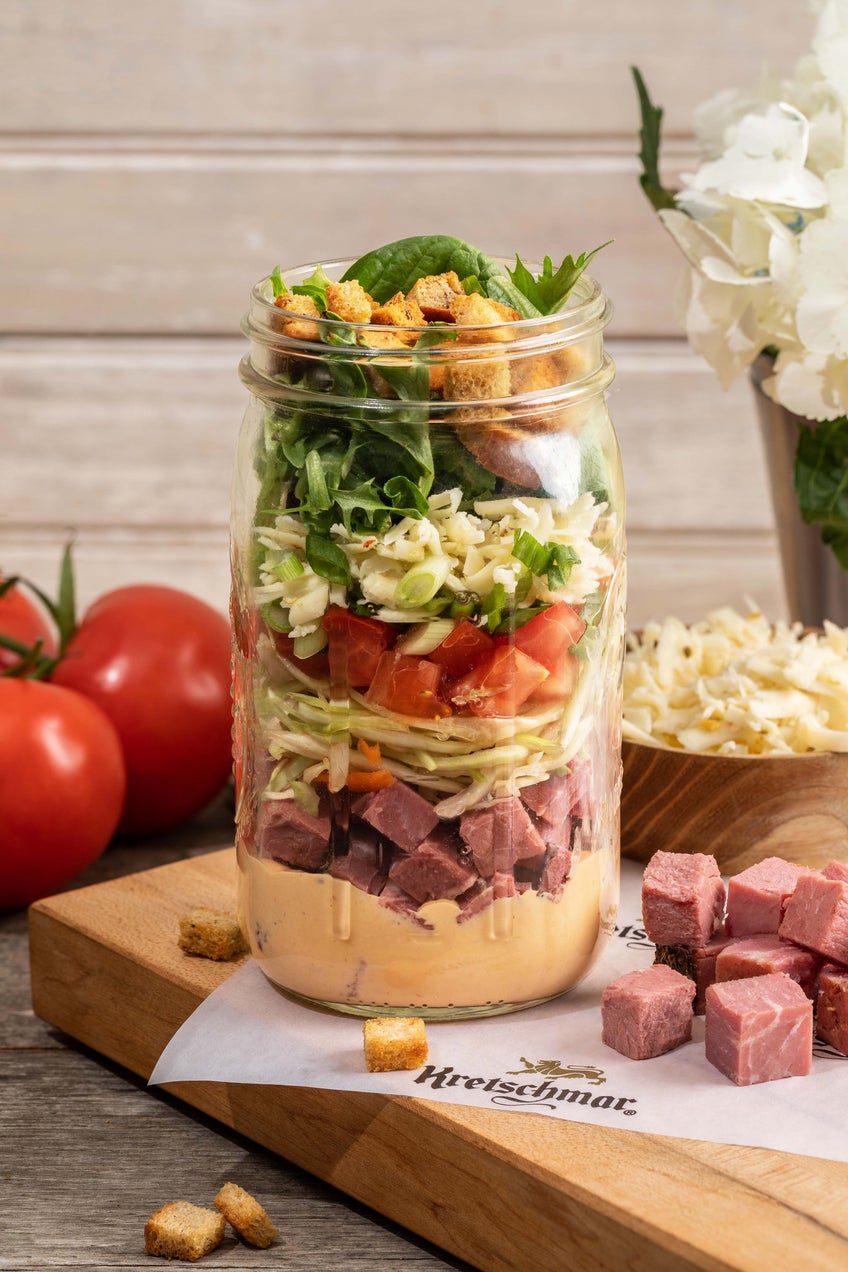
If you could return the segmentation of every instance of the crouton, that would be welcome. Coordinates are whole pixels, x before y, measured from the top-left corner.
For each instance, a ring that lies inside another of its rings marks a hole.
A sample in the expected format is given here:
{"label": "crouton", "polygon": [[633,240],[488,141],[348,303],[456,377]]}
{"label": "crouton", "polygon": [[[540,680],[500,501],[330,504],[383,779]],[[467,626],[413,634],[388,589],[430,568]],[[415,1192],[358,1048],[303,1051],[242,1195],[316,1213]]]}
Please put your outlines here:
{"label": "crouton", "polygon": [[175,1258],[184,1261],[196,1261],[218,1247],[222,1242],[225,1231],[225,1221],[223,1216],[215,1211],[181,1200],[167,1204],[151,1215],[144,1228],[145,1253],[170,1259]]}
{"label": "crouton", "polygon": [[232,1226],[241,1238],[256,1248],[265,1249],[279,1236],[279,1231],[259,1202],[241,1187],[228,1181],[222,1187],[214,1199],[214,1206]]}
{"label": "crouton", "polygon": [[407,300],[418,304],[425,319],[429,322],[437,322],[454,323],[454,317],[450,309],[451,300],[457,295],[465,295],[460,280],[454,270],[443,274],[426,276],[417,280],[407,295]]}
{"label": "crouton", "polygon": [[459,360],[445,363],[442,385],[443,398],[447,401],[476,401],[495,398],[505,398],[510,396],[511,388],[509,364],[506,359],[476,356],[472,359]]}
{"label": "crouton", "polygon": [[512,395],[534,394],[561,386],[564,382],[563,371],[555,358],[550,355],[532,355],[513,359],[510,366]]}
{"label": "crouton", "polygon": [[487,470],[517,485],[535,491],[542,483],[539,474],[524,452],[533,433],[521,427],[507,409],[493,407],[460,407],[449,416],[451,424],[457,425],[456,436]]}
{"label": "crouton", "polygon": [[385,1017],[367,1019],[363,1026],[365,1059],[368,1072],[378,1072],[415,1069],[422,1066],[428,1058],[428,1047],[423,1019],[415,1017]]}
{"label": "crouton", "polygon": [[500,303],[475,293],[468,295],[462,294],[454,297],[450,302],[450,313],[458,327],[490,327],[495,329],[489,332],[459,333],[459,339],[468,342],[481,343],[501,342],[511,340],[514,334],[504,325],[521,319],[519,312]]}
{"label": "crouton", "polygon": [[[416,301],[410,301],[399,291],[385,303],[374,308],[371,317],[372,324],[393,326],[399,328],[416,328],[426,326],[426,320]],[[419,332],[411,329],[408,334],[404,334],[404,343],[414,344],[418,338]]]}
{"label": "crouton", "polygon": [[247,946],[236,915],[203,908],[198,908],[180,916],[178,946],[187,953],[219,961],[228,961],[246,952]]}
{"label": "crouton", "polygon": [[327,309],[346,322],[366,324],[370,322],[375,303],[371,297],[355,279],[345,282],[331,282],[326,287]]}
{"label": "crouton", "polygon": [[[318,308],[311,296],[301,295],[286,292],[276,297],[274,303],[275,307],[287,313],[307,318],[321,318]],[[319,329],[316,323],[280,317],[273,325],[288,337],[305,340],[317,340],[319,336]]]}

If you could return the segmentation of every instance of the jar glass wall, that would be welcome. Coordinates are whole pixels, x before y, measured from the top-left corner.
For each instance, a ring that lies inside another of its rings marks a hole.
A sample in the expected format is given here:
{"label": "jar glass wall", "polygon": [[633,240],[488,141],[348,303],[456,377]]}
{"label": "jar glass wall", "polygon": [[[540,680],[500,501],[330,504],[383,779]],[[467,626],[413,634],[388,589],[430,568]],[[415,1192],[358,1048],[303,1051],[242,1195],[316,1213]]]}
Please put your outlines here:
{"label": "jar glass wall", "polygon": [[[356,1014],[411,1012],[431,1019],[486,1015],[532,1005],[564,992],[585,975],[613,925],[618,893],[621,671],[624,637],[624,500],[618,447],[603,396],[614,374],[601,339],[610,308],[597,283],[583,276],[562,312],[545,318],[423,330],[294,317],[275,305],[270,279],[254,288],[245,328],[252,344],[240,371],[251,396],[240,439],[234,491],[232,545],[237,833],[242,921],[254,955],[274,984],[304,999]],[[311,265],[283,276],[290,287],[311,274]],[[325,266],[332,279],[347,266]]]}

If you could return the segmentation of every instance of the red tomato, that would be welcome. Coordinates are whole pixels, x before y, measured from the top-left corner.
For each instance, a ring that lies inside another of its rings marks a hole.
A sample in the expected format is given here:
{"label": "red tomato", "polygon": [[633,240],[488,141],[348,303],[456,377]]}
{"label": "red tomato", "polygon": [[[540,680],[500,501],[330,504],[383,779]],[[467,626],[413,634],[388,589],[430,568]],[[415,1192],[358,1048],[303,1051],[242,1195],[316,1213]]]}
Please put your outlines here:
{"label": "red tomato", "polygon": [[23,906],[70,881],[101,854],[116,829],[123,805],[126,780],[120,741],[112,724],[97,706],[80,695],[41,681],[7,678],[0,682],[0,909]]}
{"label": "red tomato", "polygon": [[[57,652],[57,642],[51,623],[36,601],[22,588],[13,585],[0,599],[0,635],[6,636],[28,647],[32,647],[41,638],[43,653],[51,657]],[[0,673],[20,662],[22,656],[0,645]]]}
{"label": "red tomato", "polygon": [[198,811],[215,795],[231,771],[230,631],[228,620],[205,603],[181,591],[163,586],[134,584],[105,594],[89,608],[52,677],[54,682],[76,690],[97,703],[113,722],[122,741],[128,776],[127,800],[119,829],[129,833],[153,832],[174,826]]}
{"label": "red tomato", "polygon": [[366,702],[403,714],[420,718],[437,719],[450,714],[450,709],[439,695],[443,673],[442,668],[425,658],[399,654],[395,651],[387,651],[381,656],[371,685],[365,696]]}
{"label": "red tomato", "polygon": [[548,677],[537,687],[532,696],[534,702],[545,703],[559,701],[566,702],[572,696],[577,680],[579,669],[579,659],[573,654],[566,652],[561,657],[559,664],[549,671]]}
{"label": "red tomato", "polygon": [[450,695],[451,702],[480,716],[513,716],[547,678],[549,673],[545,667],[511,645],[497,645],[491,654],[472,671],[453,683]]}
{"label": "red tomato", "polygon": [[329,660],[331,679],[354,688],[366,688],[372,683],[381,655],[394,643],[394,633],[389,625],[381,621],[358,615],[340,606],[331,606],[323,617],[323,625],[329,637]]}
{"label": "red tomato", "polygon": [[429,654],[431,661],[444,668],[448,675],[454,677],[462,675],[475,667],[493,648],[492,638],[468,620],[463,619],[436,649]]}
{"label": "red tomato", "polygon": [[271,633],[276,650],[283,657],[292,662],[307,675],[317,679],[327,679],[329,675],[329,662],[328,653],[326,649],[306,658],[299,658],[294,651],[294,641],[288,634],[272,631]]}
{"label": "red tomato", "polygon": [[581,638],[586,628],[586,623],[567,602],[558,602],[541,613],[510,635],[496,638],[496,643],[505,642],[514,643],[515,647],[551,671],[557,668],[563,655]]}

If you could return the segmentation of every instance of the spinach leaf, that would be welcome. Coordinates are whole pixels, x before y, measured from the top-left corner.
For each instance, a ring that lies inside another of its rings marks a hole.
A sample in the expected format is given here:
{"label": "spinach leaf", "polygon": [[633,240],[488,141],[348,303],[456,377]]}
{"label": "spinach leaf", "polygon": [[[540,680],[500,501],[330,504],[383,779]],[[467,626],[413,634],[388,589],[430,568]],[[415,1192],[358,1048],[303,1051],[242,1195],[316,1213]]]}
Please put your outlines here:
{"label": "spinach leaf", "polygon": [[848,570],[848,415],[834,420],[820,421],[813,426],[801,425],[794,467],[794,484],[799,497],[801,515],[805,523],[821,525],[823,543],[830,546],[841,565]]}
{"label": "spinach leaf", "polygon": [[308,563],[316,573],[327,579],[330,583],[343,585],[349,587],[352,581],[349,564],[345,555],[341,548],[327,537],[313,533],[308,533],[305,542],[305,552]]}
{"label": "spinach leaf", "polygon": [[641,140],[640,159],[642,166],[640,181],[642,188],[655,210],[675,208],[674,194],[662,185],[659,173],[659,159],[661,139],[661,125],[663,109],[652,104],[642,76],[638,68],[632,65],[631,70],[639,100],[641,116],[640,142]]}
{"label": "spinach leaf", "polygon": [[489,470],[485,469],[459,440],[451,428],[443,426],[431,433],[431,446],[437,478],[434,488],[434,493],[457,486],[461,487],[464,496],[459,508],[468,511],[476,500],[492,495],[495,490],[497,479]]}
{"label": "spinach leaf", "polygon": [[588,253],[582,253],[576,260],[570,255],[565,257],[555,272],[550,255],[544,258],[542,274],[533,275],[516,254],[516,269],[508,272],[514,285],[529,299],[539,313],[545,315],[556,312],[560,308],[593,257],[612,241],[612,239]]}
{"label": "spinach leaf", "polygon": [[432,329],[421,333],[411,351],[412,358],[411,362],[381,363],[374,369],[395,391],[400,399],[407,401],[429,401],[430,391],[430,369],[426,359],[415,359],[415,353],[457,339],[458,334],[456,329],[446,324],[439,324]]}
{"label": "spinach leaf", "polygon": [[490,279],[500,275],[507,281],[502,266],[491,257],[461,239],[444,235],[419,235],[398,240],[372,251],[359,258],[343,275],[342,281],[358,280],[363,288],[378,302],[383,303],[399,292],[406,294],[421,277],[455,271],[460,278],[474,276],[486,290]]}

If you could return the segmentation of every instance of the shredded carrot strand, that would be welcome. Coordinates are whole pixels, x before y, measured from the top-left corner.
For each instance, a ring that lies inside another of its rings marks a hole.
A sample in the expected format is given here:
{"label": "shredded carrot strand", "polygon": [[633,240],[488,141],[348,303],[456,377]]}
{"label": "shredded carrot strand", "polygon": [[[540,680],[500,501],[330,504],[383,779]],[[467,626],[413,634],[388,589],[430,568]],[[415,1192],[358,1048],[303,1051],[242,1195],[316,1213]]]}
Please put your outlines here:
{"label": "shredded carrot strand", "polygon": [[[393,784],[394,778],[387,770],[380,769],[372,772],[354,770],[349,772],[346,784],[349,790],[356,792],[367,792],[379,790]],[[326,785],[328,781],[328,774],[324,772],[317,775],[314,779],[316,783]]]}
{"label": "shredded carrot strand", "polygon": [[369,762],[378,767],[381,763],[381,753],[379,743],[369,744],[364,739],[360,738],[357,743],[357,748],[360,752]]}

